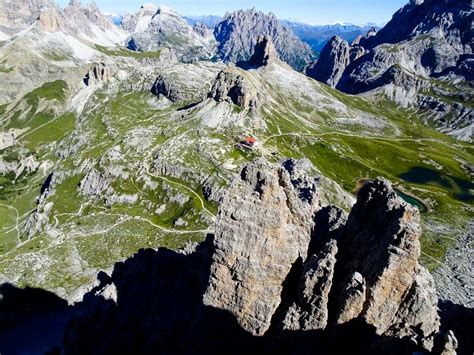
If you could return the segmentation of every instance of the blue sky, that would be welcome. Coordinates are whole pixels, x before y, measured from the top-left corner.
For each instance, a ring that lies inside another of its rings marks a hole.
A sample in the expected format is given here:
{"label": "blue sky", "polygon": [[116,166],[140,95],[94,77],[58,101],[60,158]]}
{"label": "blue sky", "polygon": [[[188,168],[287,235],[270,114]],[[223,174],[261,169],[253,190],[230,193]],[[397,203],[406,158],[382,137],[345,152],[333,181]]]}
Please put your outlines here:
{"label": "blue sky", "polygon": [[[163,0],[162,2],[142,0],[95,0],[101,11],[123,13],[134,11],[144,2],[152,2],[168,6],[174,9],[182,15],[222,15],[227,11],[254,7],[265,12],[272,11],[281,19],[290,19],[313,24],[324,24],[338,22],[361,24],[372,22],[379,24],[387,22],[391,18],[392,14],[405,4],[409,0],[241,0],[235,1],[213,0]],[[65,6],[70,0],[60,0],[59,4]],[[85,4],[89,0],[82,0]]]}

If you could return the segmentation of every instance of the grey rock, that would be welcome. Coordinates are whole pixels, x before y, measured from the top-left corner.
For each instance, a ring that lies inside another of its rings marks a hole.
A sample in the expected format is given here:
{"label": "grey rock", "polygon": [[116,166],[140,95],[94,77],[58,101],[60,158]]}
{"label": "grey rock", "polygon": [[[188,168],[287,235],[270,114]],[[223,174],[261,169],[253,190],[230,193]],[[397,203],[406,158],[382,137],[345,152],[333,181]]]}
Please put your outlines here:
{"label": "grey rock", "polygon": [[448,251],[442,264],[433,272],[433,276],[436,282],[438,295],[440,299],[452,302],[470,309],[474,308],[474,222],[471,222],[465,234],[461,236],[453,247]]}
{"label": "grey rock", "polygon": [[109,80],[112,74],[110,70],[108,65],[107,65],[103,62],[97,62],[99,63],[94,63],[89,69],[84,78],[84,83],[88,86],[101,82]]}
{"label": "grey rock", "polygon": [[235,68],[229,67],[219,73],[208,96],[218,102],[222,102],[226,101],[234,104],[243,109],[256,108],[258,104],[257,95],[247,83],[242,75]]}
{"label": "grey rock", "polygon": [[175,102],[179,101],[183,99],[182,94],[177,86],[173,84],[172,79],[167,78],[163,75],[159,75],[156,80],[152,87],[151,92],[158,97],[163,96],[170,100],[170,101]]}
{"label": "grey rock", "polygon": [[208,60],[213,56],[216,47],[216,43],[212,34],[210,31],[196,31],[178,14],[172,10],[164,7],[158,8],[154,14],[150,15],[153,11],[153,7],[146,5],[136,14],[125,17],[122,22],[122,27],[132,33],[127,40],[127,47],[132,50],[137,51],[157,51],[163,48],[168,48],[172,50],[180,61],[187,62],[194,62],[198,60]]}
{"label": "grey rock", "polygon": [[313,223],[311,217],[318,205],[315,188],[310,190],[315,192],[306,199],[300,198],[299,189],[292,183],[290,174],[284,167],[273,166],[263,160],[258,160],[243,169],[239,177],[234,180],[225,195],[217,218],[213,260],[208,288],[204,296],[204,304],[231,312],[243,328],[254,335],[263,335],[270,327],[272,316],[281,300],[282,285],[293,264],[301,256],[305,257]]}
{"label": "grey rock", "polygon": [[223,19],[215,28],[214,35],[218,43],[218,49],[217,54],[219,58],[226,62],[231,62],[235,63],[248,61],[253,54],[259,36],[269,36],[274,44],[280,58],[291,66],[297,70],[301,70],[312,61],[314,55],[310,47],[302,42],[287,25],[282,25],[273,13],[265,14],[253,8],[249,10],[241,10],[226,14]]}
{"label": "grey rock", "polygon": [[433,279],[429,272],[418,264],[420,253],[419,211],[401,200],[386,180],[378,179],[367,184],[359,193],[358,200],[346,222],[344,212],[334,207],[320,208],[316,180],[309,175],[314,172],[306,163],[289,160],[273,166],[260,159],[245,168],[225,193],[216,223],[216,231],[209,283],[203,300],[206,305],[229,311],[243,328],[254,335],[263,335],[270,327],[277,308],[281,306],[282,286],[298,260],[305,260],[296,289],[284,291],[293,298],[281,320],[281,328],[288,330],[327,330],[331,312],[335,312],[335,320],[340,326],[358,318],[374,328],[376,334],[393,339],[408,339],[422,349],[431,350],[440,324],[437,312],[437,299]]}
{"label": "grey rock", "polygon": [[350,47],[348,42],[335,35],[329,42],[328,42],[321,52],[319,60],[311,65],[307,70],[307,75],[332,87],[336,86],[343,74],[350,61]]}
{"label": "grey rock", "polygon": [[[433,279],[427,270],[419,265],[420,247],[419,238],[421,234],[419,211],[401,200],[392,188],[389,182],[383,179],[378,179],[365,185],[359,193],[357,202],[349,215],[340,245],[340,254],[338,260],[344,267],[343,275],[353,275],[358,272],[362,277],[367,290],[363,308],[360,308],[360,301],[354,302],[354,297],[345,291],[353,288],[353,277],[339,286],[342,291],[341,305],[338,317],[340,321],[356,316],[373,326],[378,335],[386,334],[392,337],[411,338],[420,346],[428,350],[432,349],[434,336],[439,330],[439,318],[437,314],[437,300]],[[361,314],[348,309],[347,305],[353,303]]]}
{"label": "grey rock", "polygon": [[259,36],[257,39],[257,43],[255,46],[254,53],[249,60],[247,64],[252,67],[258,67],[265,66],[274,61],[278,60],[278,54],[270,37],[268,36]]}
{"label": "grey rock", "polygon": [[[443,132],[457,131],[472,126],[474,118],[473,110],[464,99],[472,100],[474,90],[465,82],[473,78],[472,60],[474,51],[474,43],[472,33],[472,17],[474,13],[472,3],[461,0],[427,0],[423,1],[412,1],[397,12],[389,23],[378,32],[374,28],[364,37],[359,37],[349,46],[347,42],[333,40],[325,46],[318,61],[312,64],[306,73],[312,77],[349,94],[371,93],[376,96],[381,94],[406,108],[416,107],[424,119],[432,123]],[[466,139],[466,131],[459,134],[467,140],[473,140],[472,134]]]}
{"label": "grey rock", "polygon": [[153,16],[157,13],[158,9],[154,4],[149,3],[143,4],[140,8],[140,10],[135,13],[125,15],[121,23],[121,27],[125,30],[130,33],[137,33],[145,31],[149,25]]}
{"label": "grey rock", "polygon": [[456,350],[458,346],[458,342],[453,332],[452,331],[448,331],[445,335],[444,337],[444,341],[443,348],[441,352],[441,355],[455,355],[457,354]]}
{"label": "grey rock", "polygon": [[337,250],[337,241],[331,240],[316,254],[312,255],[305,265],[303,271],[299,284],[299,288],[296,301],[289,309],[283,323],[283,329],[288,330],[322,330],[326,328],[328,322],[329,312],[328,308],[329,298],[329,293],[332,286]]}
{"label": "grey rock", "polygon": [[5,0],[0,3],[0,31],[10,36],[15,34],[26,28],[33,23],[39,16],[42,9],[46,7],[55,6],[55,2],[52,0]]}
{"label": "grey rock", "polygon": [[88,195],[95,196],[99,196],[109,188],[111,181],[106,176],[95,169],[91,169],[80,182],[79,189],[83,194]]}
{"label": "grey rock", "polygon": [[360,273],[356,271],[344,282],[345,286],[341,293],[341,301],[340,310],[337,319],[337,324],[343,324],[348,322],[356,318],[360,315],[363,310],[364,305],[366,301],[366,285],[364,277]]}

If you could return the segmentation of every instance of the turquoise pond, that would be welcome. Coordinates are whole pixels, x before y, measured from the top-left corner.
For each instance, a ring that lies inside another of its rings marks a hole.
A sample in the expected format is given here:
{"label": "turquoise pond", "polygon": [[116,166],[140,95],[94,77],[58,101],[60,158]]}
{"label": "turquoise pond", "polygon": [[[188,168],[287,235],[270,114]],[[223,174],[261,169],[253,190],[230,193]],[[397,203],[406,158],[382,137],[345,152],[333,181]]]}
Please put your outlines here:
{"label": "turquoise pond", "polygon": [[396,193],[405,201],[411,205],[416,207],[419,209],[420,213],[424,213],[428,212],[428,209],[423,202],[419,200],[412,196],[406,194],[398,190],[396,190]]}

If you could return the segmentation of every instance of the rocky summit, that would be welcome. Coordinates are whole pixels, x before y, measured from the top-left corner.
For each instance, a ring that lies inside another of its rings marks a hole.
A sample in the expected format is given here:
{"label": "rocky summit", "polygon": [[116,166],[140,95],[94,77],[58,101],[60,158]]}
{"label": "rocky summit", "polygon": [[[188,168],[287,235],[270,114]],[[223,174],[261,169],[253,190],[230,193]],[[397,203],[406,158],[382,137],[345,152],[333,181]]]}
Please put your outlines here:
{"label": "rocky summit", "polygon": [[351,94],[369,93],[376,97],[384,96],[405,107],[415,107],[420,110],[426,121],[434,122],[440,130],[447,132],[455,137],[469,141],[473,139],[474,116],[471,105],[473,90],[469,83],[473,81],[472,68],[474,47],[472,33],[472,17],[474,12],[471,1],[457,0],[426,0],[422,1],[412,1],[397,12],[381,31],[370,30],[366,36],[357,38],[351,45],[346,41],[336,37],[327,43],[321,52],[319,60],[308,68],[307,74],[316,79],[338,89]]}
{"label": "rocky summit", "polygon": [[288,26],[282,25],[273,13],[265,14],[253,8],[253,9],[228,13],[214,29],[214,35],[218,43],[217,55],[224,61],[236,63],[236,62],[249,60],[253,53],[253,49],[258,41],[258,37],[267,35],[271,38],[281,59],[297,70],[301,70],[312,60],[313,56],[312,50],[298,38]]}

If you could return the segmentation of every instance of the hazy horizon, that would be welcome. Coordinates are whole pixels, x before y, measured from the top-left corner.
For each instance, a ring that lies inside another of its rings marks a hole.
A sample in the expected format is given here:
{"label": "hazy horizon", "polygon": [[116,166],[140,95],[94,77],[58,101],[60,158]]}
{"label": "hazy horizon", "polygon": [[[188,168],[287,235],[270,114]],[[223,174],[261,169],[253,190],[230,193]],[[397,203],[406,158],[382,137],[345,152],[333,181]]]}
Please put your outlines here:
{"label": "hazy horizon", "polygon": [[[339,23],[347,23],[359,25],[374,23],[380,25],[388,22],[396,11],[408,2],[408,0],[389,0],[381,2],[380,0],[308,0],[280,1],[262,0],[258,1],[244,0],[234,3],[218,0],[203,0],[198,3],[190,0],[167,0],[163,2],[147,1],[155,4],[168,6],[184,16],[223,16],[226,12],[254,7],[258,10],[265,12],[272,12],[280,19],[315,25],[319,25]],[[112,13],[123,14],[137,11],[145,1],[107,0],[96,0],[97,5],[104,13]],[[60,6],[66,6],[70,0],[58,0]],[[87,4],[90,1],[82,1]]]}

